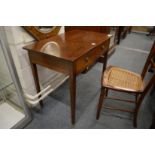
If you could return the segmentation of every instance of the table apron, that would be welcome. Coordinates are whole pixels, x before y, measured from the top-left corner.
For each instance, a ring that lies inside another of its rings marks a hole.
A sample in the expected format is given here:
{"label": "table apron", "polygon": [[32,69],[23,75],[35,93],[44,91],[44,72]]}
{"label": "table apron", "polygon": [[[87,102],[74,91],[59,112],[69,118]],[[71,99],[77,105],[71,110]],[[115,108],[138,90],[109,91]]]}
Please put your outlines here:
{"label": "table apron", "polygon": [[44,54],[40,54],[33,52],[29,52],[28,55],[29,53],[29,58],[31,63],[33,64],[37,64],[52,70],[66,74],[70,74],[70,70],[72,69],[72,63],[58,58],[49,56]]}

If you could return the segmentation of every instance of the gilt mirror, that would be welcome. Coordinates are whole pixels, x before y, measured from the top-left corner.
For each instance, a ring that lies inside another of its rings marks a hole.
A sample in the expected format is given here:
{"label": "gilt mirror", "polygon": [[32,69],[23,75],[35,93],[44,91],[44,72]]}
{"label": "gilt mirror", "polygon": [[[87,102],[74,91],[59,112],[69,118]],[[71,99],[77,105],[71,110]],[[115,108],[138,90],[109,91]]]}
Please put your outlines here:
{"label": "gilt mirror", "polygon": [[48,38],[54,35],[58,34],[59,30],[60,30],[61,26],[24,26],[23,28],[31,35],[37,40],[40,40]]}

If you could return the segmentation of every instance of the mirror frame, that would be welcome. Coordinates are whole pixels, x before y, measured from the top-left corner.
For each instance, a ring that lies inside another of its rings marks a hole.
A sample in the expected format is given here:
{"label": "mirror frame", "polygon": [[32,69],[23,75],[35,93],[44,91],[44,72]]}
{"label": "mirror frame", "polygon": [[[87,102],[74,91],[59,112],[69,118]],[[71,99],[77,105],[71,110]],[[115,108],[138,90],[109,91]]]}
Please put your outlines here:
{"label": "mirror frame", "polygon": [[45,33],[44,33],[40,31],[34,26],[23,26],[24,29],[33,37],[37,40],[39,41],[40,40],[46,39],[54,35],[57,35],[60,30],[61,26],[54,26],[54,29],[52,31]]}

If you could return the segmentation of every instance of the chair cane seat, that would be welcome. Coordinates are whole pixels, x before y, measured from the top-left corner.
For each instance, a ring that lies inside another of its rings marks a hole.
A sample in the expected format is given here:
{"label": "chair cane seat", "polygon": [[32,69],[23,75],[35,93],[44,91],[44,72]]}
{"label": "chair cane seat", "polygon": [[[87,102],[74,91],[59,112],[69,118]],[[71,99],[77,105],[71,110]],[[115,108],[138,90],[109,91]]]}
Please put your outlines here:
{"label": "chair cane seat", "polygon": [[117,67],[113,66],[109,66],[105,71],[104,73],[103,80],[103,86],[106,87],[113,89],[114,89],[131,92],[143,92],[144,88],[143,80],[142,79],[140,75],[130,71]]}

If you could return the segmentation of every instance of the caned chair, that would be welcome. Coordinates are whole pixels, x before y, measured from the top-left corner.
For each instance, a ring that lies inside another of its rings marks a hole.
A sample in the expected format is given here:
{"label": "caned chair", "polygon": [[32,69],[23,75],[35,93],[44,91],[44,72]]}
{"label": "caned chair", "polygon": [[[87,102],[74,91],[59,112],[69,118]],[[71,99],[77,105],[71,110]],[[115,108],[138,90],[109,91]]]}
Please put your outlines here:
{"label": "caned chair", "polygon": [[[154,71],[153,75],[146,85],[144,85],[144,79],[148,70],[148,69],[150,66],[154,68],[155,69],[155,64],[153,60],[153,59],[155,55],[155,40],[154,43],[152,47],[149,55],[145,64],[142,72],[141,75],[135,73],[118,67],[112,66],[106,68],[103,74],[101,92],[97,109],[96,119],[98,120],[100,116],[101,110],[103,108],[105,108],[113,110],[118,110],[126,112],[130,112],[133,113],[133,123],[134,127],[137,127],[137,117],[140,106],[145,96],[149,90],[155,83],[155,71]],[[123,101],[136,104],[135,105],[135,109],[133,111],[125,109],[121,109],[114,107],[109,107],[104,105],[103,102],[106,98],[122,101]],[[128,100],[124,100],[119,98],[109,97],[108,96],[108,90],[111,90],[123,92],[135,95],[135,99],[134,101]]]}

